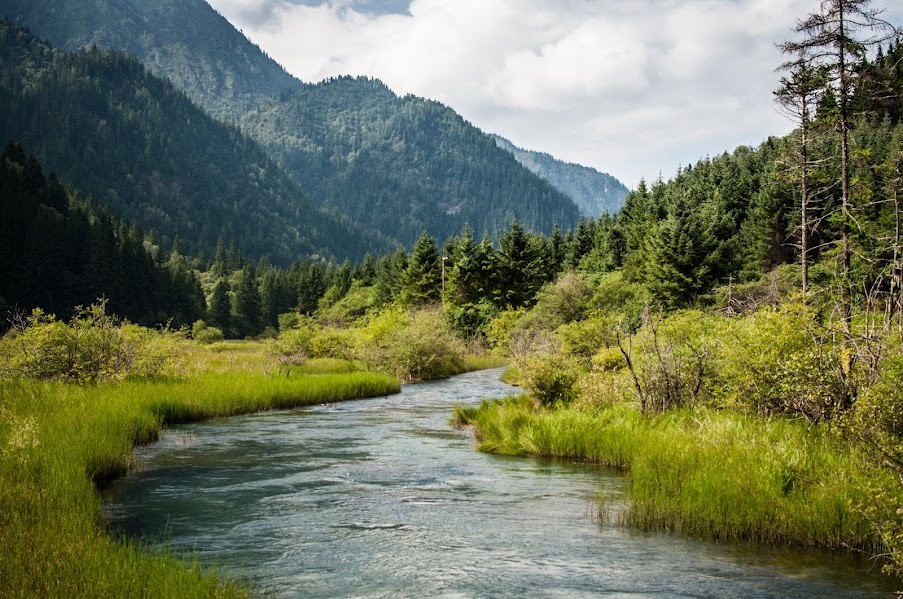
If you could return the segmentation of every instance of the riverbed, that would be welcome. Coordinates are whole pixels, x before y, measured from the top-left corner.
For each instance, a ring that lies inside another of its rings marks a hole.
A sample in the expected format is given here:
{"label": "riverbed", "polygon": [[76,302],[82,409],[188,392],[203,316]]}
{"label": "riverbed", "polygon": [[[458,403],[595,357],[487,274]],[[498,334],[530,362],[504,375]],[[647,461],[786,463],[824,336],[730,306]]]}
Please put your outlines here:
{"label": "riverbed", "polygon": [[738,545],[721,545],[665,534],[640,532],[617,524],[629,479],[618,473],[588,465],[495,456],[474,451],[473,434],[448,425],[453,405],[475,405],[484,399],[518,392],[498,381],[500,370],[469,373],[444,381],[404,386],[400,395],[216,420],[167,429],[158,443],[137,450],[138,470],[104,490],[106,516],[113,531],[154,546],[167,546],[242,579],[261,595],[318,597],[712,597],[890,597],[895,586],[868,560],[846,555]]}

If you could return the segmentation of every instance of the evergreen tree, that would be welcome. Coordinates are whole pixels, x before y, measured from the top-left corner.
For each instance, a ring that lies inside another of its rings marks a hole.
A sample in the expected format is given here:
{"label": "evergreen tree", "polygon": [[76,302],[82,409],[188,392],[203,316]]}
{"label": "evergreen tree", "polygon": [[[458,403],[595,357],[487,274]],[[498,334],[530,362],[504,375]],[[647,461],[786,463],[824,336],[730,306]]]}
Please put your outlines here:
{"label": "evergreen tree", "polygon": [[401,292],[401,300],[405,305],[416,306],[439,301],[441,288],[441,270],[440,259],[434,238],[423,232],[414,247],[407,268],[404,272],[404,280]]}
{"label": "evergreen tree", "polygon": [[544,274],[541,270],[540,258],[536,246],[521,224],[515,221],[511,223],[510,229],[500,239],[497,257],[497,282],[500,293],[501,308],[508,306],[516,308],[530,304],[544,279]]}
{"label": "evergreen tree", "polygon": [[224,278],[220,278],[214,286],[211,297],[208,310],[209,320],[226,334],[230,334],[232,326],[230,290],[229,284]]}
{"label": "evergreen tree", "polygon": [[254,266],[248,263],[243,269],[234,298],[233,312],[237,331],[240,336],[253,336],[260,332],[261,304],[257,278]]}

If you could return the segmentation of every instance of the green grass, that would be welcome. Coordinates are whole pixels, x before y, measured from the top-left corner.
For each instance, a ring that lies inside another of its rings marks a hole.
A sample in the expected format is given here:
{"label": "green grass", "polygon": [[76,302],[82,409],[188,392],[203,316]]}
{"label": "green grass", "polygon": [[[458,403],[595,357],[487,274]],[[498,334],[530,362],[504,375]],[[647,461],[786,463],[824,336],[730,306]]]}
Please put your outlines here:
{"label": "green grass", "polygon": [[244,596],[247,592],[241,585],[165,554],[149,554],[140,547],[111,540],[103,526],[100,500],[93,484],[99,479],[123,474],[130,467],[132,446],[156,439],[163,424],[258,411],[398,393],[398,382],[381,374],[353,373],[272,377],[254,373],[206,374],[188,380],[151,382],[128,382],[91,386],[0,380],[0,596],[27,597],[139,596],[144,597]]}
{"label": "green grass", "polygon": [[483,403],[479,408],[456,408],[455,420],[458,425],[472,425],[482,450],[500,453],[576,459],[628,470],[631,482],[626,522],[647,529],[674,531],[694,537],[725,541],[748,541],[770,544],[881,552],[881,543],[874,526],[858,507],[869,505],[874,484],[899,489],[899,484],[888,471],[872,465],[863,454],[849,447],[831,431],[781,419],[766,420],[729,411],[680,411],[646,419],[627,403],[591,411],[568,409],[536,411],[528,398]]}

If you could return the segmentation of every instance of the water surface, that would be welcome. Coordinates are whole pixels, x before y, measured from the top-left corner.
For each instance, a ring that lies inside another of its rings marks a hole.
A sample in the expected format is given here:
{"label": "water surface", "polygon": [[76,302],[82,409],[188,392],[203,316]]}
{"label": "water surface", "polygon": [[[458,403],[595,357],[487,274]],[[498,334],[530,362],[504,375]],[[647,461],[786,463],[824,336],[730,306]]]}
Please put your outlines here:
{"label": "water surface", "polygon": [[515,391],[498,381],[499,371],[482,371],[439,382],[407,386],[396,396],[224,419],[167,429],[160,442],[137,451],[141,469],[106,489],[106,511],[112,527],[133,538],[187,552],[247,580],[255,590],[267,595],[323,597],[713,597],[889,597],[894,588],[868,561],[841,555],[713,544],[662,534],[641,533],[612,524],[622,503],[626,479],[612,472],[585,465],[487,455],[474,451],[472,433],[453,429],[447,424],[454,404],[471,405]]}

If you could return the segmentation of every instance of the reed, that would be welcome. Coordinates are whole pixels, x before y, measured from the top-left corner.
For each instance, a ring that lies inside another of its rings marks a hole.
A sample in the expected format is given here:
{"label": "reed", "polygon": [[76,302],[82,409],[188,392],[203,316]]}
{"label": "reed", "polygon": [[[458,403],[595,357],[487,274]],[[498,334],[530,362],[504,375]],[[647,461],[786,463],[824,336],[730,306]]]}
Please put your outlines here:
{"label": "reed", "polygon": [[90,386],[28,381],[0,381],[0,595],[16,597],[132,596],[175,597],[216,596],[243,596],[248,591],[236,581],[210,573],[196,563],[187,563],[165,553],[149,553],[137,544],[114,541],[103,527],[100,500],[93,485],[97,480],[126,473],[130,465],[133,445],[155,440],[164,424],[228,415],[398,393],[399,383],[388,376],[363,372],[275,377],[252,373],[236,372],[225,374],[204,374],[187,380],[113,383]]}
{"label": "reed", "polygon": [[537,411],[530,399],[522,398],[484,403],[480,408],[458,408],[455,413],[456,424],[473,426],[481,450],[501,453],[577,459],[628,470],[630,507],[625,516],[626,523],[648,529],[673,531],[695,537],[724,541],[741,541],[881,553],[882,543],[871,518],[859,508],[871,504],[870,489],[877,485],[900,490],[900,485],[889,472],[870,463],[865,455],[844,443],[836,433],[826,427],[811,427],[784,419],[764,419],[731,411],[683,410],[648,418],[626,403],[588,411],[569,409]]}

